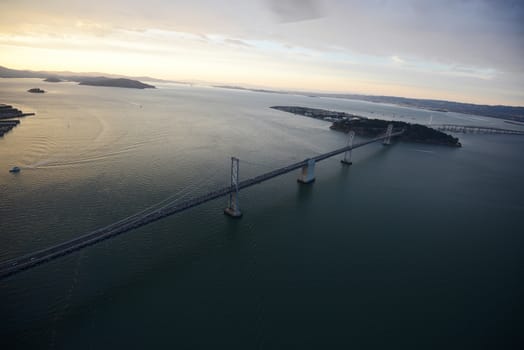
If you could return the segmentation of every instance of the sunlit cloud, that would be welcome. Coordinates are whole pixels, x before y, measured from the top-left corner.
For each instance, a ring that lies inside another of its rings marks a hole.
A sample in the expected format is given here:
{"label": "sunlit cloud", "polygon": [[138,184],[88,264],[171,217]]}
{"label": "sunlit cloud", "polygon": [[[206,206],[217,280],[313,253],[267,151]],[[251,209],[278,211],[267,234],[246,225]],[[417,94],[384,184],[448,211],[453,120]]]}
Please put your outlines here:
{"label": "sunlit cloud", "polygon": [[388,1],[280,0],[224,1],[198,0],[192,1],[168,0],[112,0],[92,6],[85,2],[69,0],[5,0],[0,3],[0,65],[26,69],[95,71],[131,75],[146,75],[168,79],[231,83],[272,88],[376,94],[387,94],[461,100],[484,103],[524,104],[524,67],[521,59],[524,55],[523,26],[524,5],[518,2],[499,3],[486,0],[428,2],[410,0]]}
{"label": "sunlit cloud", "polygon": [[400,64],[406,63],[405,62],[405,61],[399,57],[397,56],[392,56],[391,58],[393,62]]}

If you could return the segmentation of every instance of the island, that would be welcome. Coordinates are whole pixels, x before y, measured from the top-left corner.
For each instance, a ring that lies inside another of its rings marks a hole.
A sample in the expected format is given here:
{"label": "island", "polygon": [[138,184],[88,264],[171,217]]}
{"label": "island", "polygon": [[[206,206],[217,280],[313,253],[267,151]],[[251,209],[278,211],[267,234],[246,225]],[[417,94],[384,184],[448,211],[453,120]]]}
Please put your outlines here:
{"label": "island", "polygon": [[136,89],[140,89],[155,88],[155,86],[143,83],[137,80],[128,79],[124,78],[115,78],[97,77],[92,78],[82,78],[79,83],[79,85],[101,86],[106,87],[132,88]]}
{"label": "island", "polygon": [[39,88],[32,88],[28,90],[27,91],[27,92],[34,93],[45,93],[45,90],[43,90]]}
{"label": "island", "polygon": [[319,109],[295,106],[273,106],[269,108],[326,121],[333,122],[329,129],[345,132],[354,131],[356,135],[367,137],[376,137],[384,133],[389,124],[393,124],[394,131],[404,129],[404,133],[398,138],[402,141],[460,147],[462,146],[458,138],[426,126],[418,124],[414,124],[398,121],[392,121],[377,119],[372,119],[343,112],[332,111]]}
{"label": "island", "polygon": [[334,130],[346,132],[354,131],[356,135],[370,137],[376,137],[384,133],[389,123],[393,125],[393,130],[403,129],[404,133],[398,137],[403,141],[458,147],[462,146],[459,139],[448,134],[423,125],[404,122],[362,118],[362,119],[355,118],[350,120],[346,119],[341,119],[333,122],[330,128]]}
{"label": "island", "polygon": [[63,80],[57,77],[48,77],[42,81],[46,82],[50,82],[55,83],[62,82]]}

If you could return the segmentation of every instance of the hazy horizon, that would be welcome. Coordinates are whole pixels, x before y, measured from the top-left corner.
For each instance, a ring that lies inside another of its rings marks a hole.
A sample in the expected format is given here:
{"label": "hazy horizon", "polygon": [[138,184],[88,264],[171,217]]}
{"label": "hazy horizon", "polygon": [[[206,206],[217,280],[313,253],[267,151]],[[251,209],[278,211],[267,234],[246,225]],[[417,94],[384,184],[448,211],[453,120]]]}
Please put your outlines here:
{"label": "hazy horizon", "polygon": [[77,1],[51,0],[44,3],[30,0],[15,1],[7,0],[0,3],[0,49],[2,53],[1,65],[14,69],[54,71],[97,72],[130,76],[148,76],[159,79],[201,82],[283,90],[396,96],[444,100],[481,104],[524,106],[524,71],[521,57],[524,52],[523,24],[524,5],[518,1],[493,2],[488,0],[431,2],[427,1],[370,1],[366,2],[318,0],[301,1],[291,0],[216,1],[200,0],[192,2],[156,0],[147,2],[115,0],[95,6]]}

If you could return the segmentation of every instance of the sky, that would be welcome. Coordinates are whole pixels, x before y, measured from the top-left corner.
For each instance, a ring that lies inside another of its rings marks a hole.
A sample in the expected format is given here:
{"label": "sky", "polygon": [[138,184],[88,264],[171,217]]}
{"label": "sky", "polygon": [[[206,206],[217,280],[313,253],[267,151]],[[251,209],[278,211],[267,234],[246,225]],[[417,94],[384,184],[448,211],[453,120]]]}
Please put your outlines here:
{"label": "sky", "polygon": [[264,0],[108,0],[101,2],[70,0],[0,0],[0,65],[15,69],[113,73],[132,76],[148,76],[164,79],[266,88],[325,92],[354,93],[440,99],[485,104],[524,105],[524,1],[519,0]]}

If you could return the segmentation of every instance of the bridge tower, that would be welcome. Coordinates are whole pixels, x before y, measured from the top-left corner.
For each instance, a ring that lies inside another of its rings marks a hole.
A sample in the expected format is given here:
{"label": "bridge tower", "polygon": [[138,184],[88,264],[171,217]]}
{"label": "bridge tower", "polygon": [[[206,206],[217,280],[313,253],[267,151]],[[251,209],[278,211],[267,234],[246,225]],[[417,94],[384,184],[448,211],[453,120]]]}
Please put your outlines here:
{"label": "bridge tower", "polygon": [[383,142],[383,145],[390,145],[391,143],[391,136],[393,128],[393,124],[389,124],[386,131],[386,137]]}
{"label": "bridge tower", "polygon": [[300,183],[307,184],[311,183],[315,181],[315,160],[313,159],[306,159],[307,163],[306,164],[302,166],[301,172],[298,179],[296,180]]}
{"label": "bridge tower", "polygon": [[224,213],[232,217],[238,218],[242,216],[242,212],[240,211],[239,202],[239,159],[235,157],[231,157],[231,191],[229,194],[229,202],[228,207],[224,209]]}
{"label": "bridge tower", "polygon": [[[345,165],[351,165],[352,163],[351,159],[352,157],[352,150],[351,148],[345,151],[343,160],[341,160],[341,163]],[[354,131],[350,131],[348,134],[347,147],[352,147],[355,134],[355,132]]]}

